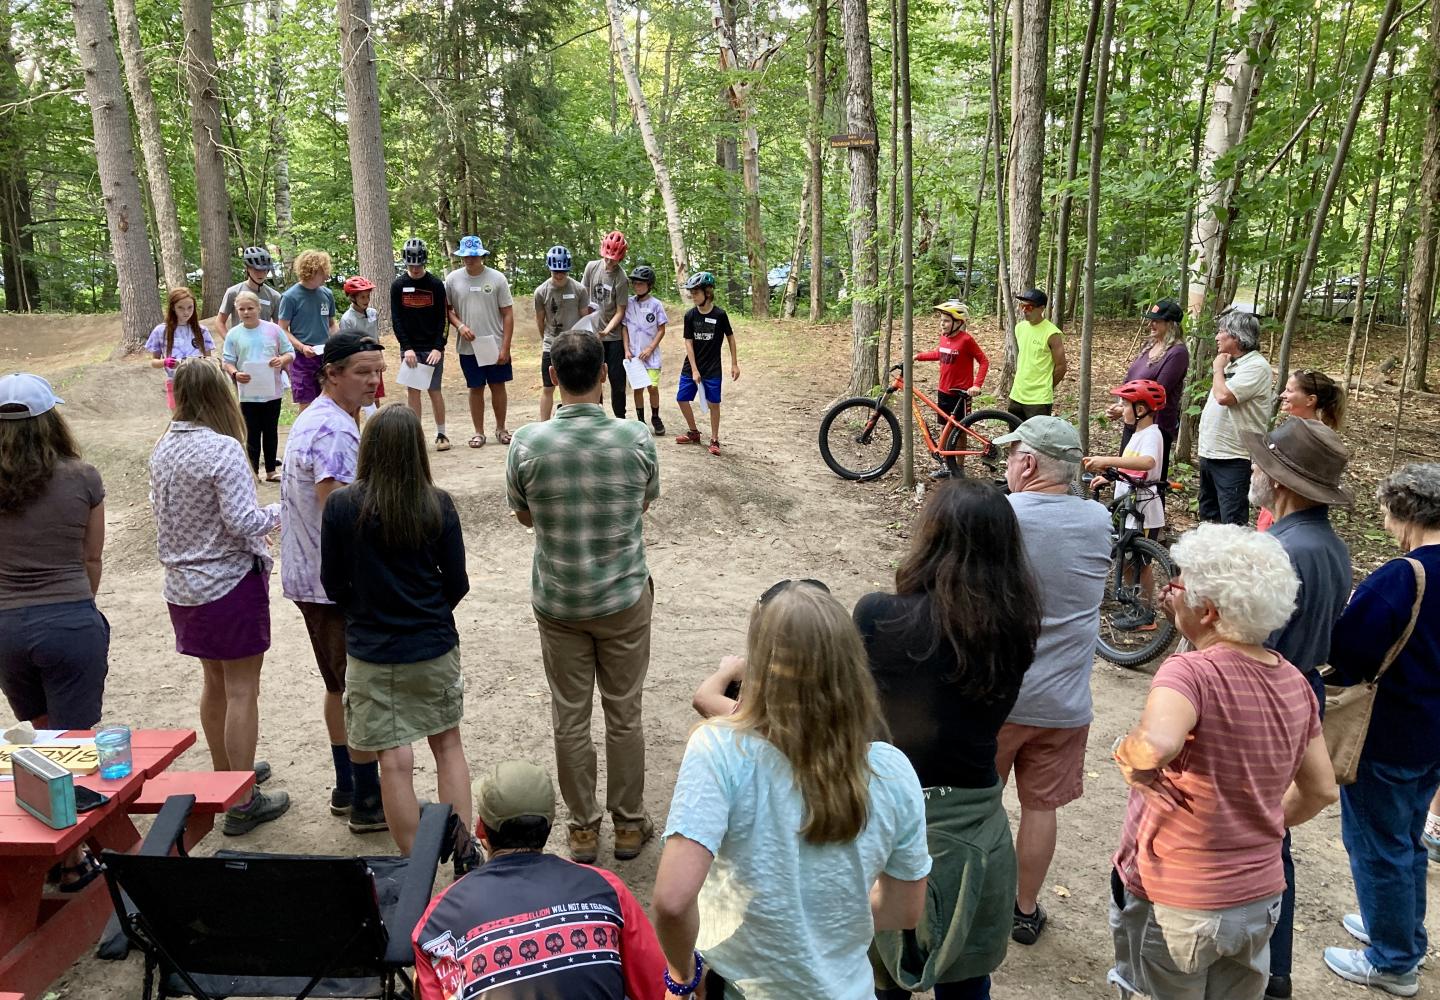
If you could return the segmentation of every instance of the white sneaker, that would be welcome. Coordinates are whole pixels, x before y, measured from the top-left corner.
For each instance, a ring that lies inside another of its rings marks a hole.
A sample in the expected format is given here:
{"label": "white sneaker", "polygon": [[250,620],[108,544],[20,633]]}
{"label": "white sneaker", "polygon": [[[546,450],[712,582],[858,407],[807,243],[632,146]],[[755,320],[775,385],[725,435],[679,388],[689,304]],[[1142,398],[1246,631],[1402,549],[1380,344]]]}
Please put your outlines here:
{"label": "white sneaker", "polygon": [[1364,951],[1330,947],[1324,950],[1324,963],[1336,974],[1345,980],[1368,987],[1374,987],[1395,996],[1414,997],[1419,991],[1418,975],[1416,971],[1400,974],[1384,973],[1375,968],[1367,958]]}

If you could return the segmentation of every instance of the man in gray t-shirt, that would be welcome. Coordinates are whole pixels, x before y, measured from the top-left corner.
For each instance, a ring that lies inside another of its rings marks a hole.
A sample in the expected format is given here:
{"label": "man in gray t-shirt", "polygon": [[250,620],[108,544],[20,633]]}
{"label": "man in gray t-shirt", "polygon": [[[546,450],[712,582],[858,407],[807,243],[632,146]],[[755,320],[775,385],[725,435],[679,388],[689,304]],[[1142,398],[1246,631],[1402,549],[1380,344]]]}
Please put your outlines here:
{"label": "man in gray t-shirt", "polygon": [[998,736],[997,771],[1005,782],[1013,769],[1022,814],[1016,837],[1018,884],[1012,939],[1024,945],[1036,943],[1047,918],[1038,900],[1057,841],[1057,809],[1083,795],[1084,760],[1092,707],[1090,680],[1099,628],[1099,608],[1110,568],[1111,520],[1105,506],[1068,494],[1083,455],[1078,434],[1068,422],[1054,416],[1035,416],[1024,422],[1017,431],[994,439],[996,445],[1009,447],[1006,469],[1010,497],[1041,599],[1042,625],[1034,660],[1025,675],[1016,704]]}
{"label": "man in gray t-shirt", "polygon": [[282,293],[266,283],[273,268],[273,260],[269,252],[262,247],[247,247],[243,253],[247,276],[245,280],[228,288],[223,296],[217,319],[220,334],[222,339],[234,317],[234,300],[239,293],[247,290],[257,295],[260,305],[260,321],[273,322],[278,318]]}
{"label": "man in gray t-shirt", "polygon": [[469,406],[474,433],[469,443],[472,448],[484,446],[484,393],[489,386],[499,442],[507,445],[512,437],[506,426],[508,399],[507,383],[513,380],[511,349],[513,334],[513,301],[507,277],[484,262],[489,253],[478,236],[464,236],[455,254],[464,264],[445,276],[448,318],[457,331],[457,352],[469,392]]}
{"label": "man in gray t-shirt", "polygon": [[596,324],[604,348],[611,392],[612,411],[615,417],[623,419],[627,416],[627,400],[631,392],[623,366],[625,355],[622,334],[622,324],[630,293],[628,278],[621,264],[628,250],[628,243],[622,233],[612,230],[601,242],[601,259],[590,261],[585,267],[581,281],[599,315]]}

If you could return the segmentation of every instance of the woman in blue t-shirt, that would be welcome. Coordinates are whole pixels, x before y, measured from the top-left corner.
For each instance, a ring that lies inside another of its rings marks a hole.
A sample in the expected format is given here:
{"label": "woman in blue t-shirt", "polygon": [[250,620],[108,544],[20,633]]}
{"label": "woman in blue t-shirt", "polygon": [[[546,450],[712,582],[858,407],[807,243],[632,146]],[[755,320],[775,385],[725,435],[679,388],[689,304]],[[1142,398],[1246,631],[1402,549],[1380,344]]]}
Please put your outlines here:
{"label": "woman in blue t-shirt", "polygon": [[[884,727],[860,638],[844,608],[820,584],[786,580],[764,593],[751,613],[742,699],[734,714],[710,719],[692,732],[677,779],[653,896],[656,929],[668,963],[668,987],[696,989],[705,965],[745,997],[826,997],[830,1000],[872,1000],[872,973],[867,954],[875,930],[914,928],[922,911],[929,865],[922,791],[914,770],[899,749],[873,739]],[[722,996],[713,980],[707,996]]]}

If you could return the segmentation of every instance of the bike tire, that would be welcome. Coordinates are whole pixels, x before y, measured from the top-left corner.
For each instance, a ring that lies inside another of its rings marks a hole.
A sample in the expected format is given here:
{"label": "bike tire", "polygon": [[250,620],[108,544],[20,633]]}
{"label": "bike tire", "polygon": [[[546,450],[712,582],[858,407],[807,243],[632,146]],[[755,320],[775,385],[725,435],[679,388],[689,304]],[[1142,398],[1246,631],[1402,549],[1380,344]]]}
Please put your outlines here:
{"label": "bike tire", "polygon": [[[899,420],[891,410],[869,397],[855,397],[838,402],[829,409],[820,422],[818,441],[820,453],[828,467],[838,476],[851,481],[869,481],[884,475],[894,465],[900,454],[902,444]],[[860,455],[858,449],[837,455],[832,447],[831,434],[837,423],[844,429],[836,443],[848,440],[861,447],[880,444],[879,460],[873,463],[857,462]],[[888,448],[879,439],[880,434],[889,434]]]}
{"label": "bike tire", "polygon": [[[944,456],[944,462],[953,475],[990,480],[1003,488],[1005,481],[1004,467],[1005,457],[1003,449],[990,444],[982,456]],[[1002,435],[992,432],[1003,429],[1002,434],[1017,429],[1021,422],[1017,416],[1004,410],[974,410],[959,422],[968,428],[984,423],[986,427],[976,429],[988,439]],[[975,441],[958,428],[948,427],[941,446],[942,451],[967,450]]]}
{"label": "bike tire", "polygon": [[[1149,557],[1152,565],[1167,575],[1167,580],[1177,576],[1178,572],[1167,550],[1157,542],[1142,536],[1135,536],[1113,555],[1111,569],[1107,577],[1105,598],[1102,602],[1100,629],[1097,645],[1097,654],[1115,665],[1127,668],[1136,668],[1155,660],[1167,651],[1178,636],[1178,631],[1170,620],[1157,612],[1154,631],[1143,633],[1117,631],[1107,620],[1107,613],[1128,603],[1120,595],[1123,587],[1126,567],[1140,564],[1139,555]],[[1122,634],[1135,640],[1122,645],[1117,639]],[[1156,580],[1156,594],[1160,588],[1160,582]]]}

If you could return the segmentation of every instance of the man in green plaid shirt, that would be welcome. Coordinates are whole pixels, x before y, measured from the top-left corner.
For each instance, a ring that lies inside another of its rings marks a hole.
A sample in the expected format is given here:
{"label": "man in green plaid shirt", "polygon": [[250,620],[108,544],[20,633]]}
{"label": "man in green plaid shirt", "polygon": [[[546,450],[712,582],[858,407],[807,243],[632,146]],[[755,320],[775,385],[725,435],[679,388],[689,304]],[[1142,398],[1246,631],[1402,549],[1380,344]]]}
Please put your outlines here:
{"label": "man in green plaid shirt", "polygon": [[649,661],[653,587],[645,560],[642,514],[659,494],[658,458],[648,427],[644,423],[610,418],[601,404],[606,377],[601,341],[587,332],[567,332],[556,337],[551,348],[551,380],[557,383],[563,404],[552,421],[527,424],[515,432],[507,456],[507,499],[522,525],[535,528],[532,599],[550,691],[559,787],[569,812],[569,849],[575,861],[592,864],[598,856],[598,832],[603,815],[596,798],[596,754],[590,731],[593,691],[598,682],[606,721],[607,803],[615,829],[614,856],[621,861],[637,856],[654,831],[643,805],[645,748],[640,699]]}

